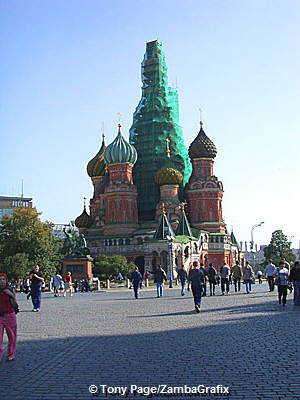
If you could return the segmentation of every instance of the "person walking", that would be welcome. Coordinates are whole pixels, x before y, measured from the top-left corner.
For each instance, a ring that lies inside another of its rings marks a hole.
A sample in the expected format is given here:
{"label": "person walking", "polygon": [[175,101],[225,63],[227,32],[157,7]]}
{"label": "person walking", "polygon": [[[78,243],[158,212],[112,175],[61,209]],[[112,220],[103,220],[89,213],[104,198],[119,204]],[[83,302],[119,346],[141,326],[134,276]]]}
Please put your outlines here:
{"label": "person walking", "polygon": [[225,293],[225,289],[227,294],[229,293],[229,283],[230,269],[226,263],[226,261],[225,260],[223,267],[222,265],[220,269],[221,285],[221,291],[223,296]]}
{"label": "person walking", "polygon": [[58,297],[60,296],[59,292],[61,287],[62,280],[62,276],[58,272],[53,276],[52,281],[54,293],[54,297]]}
{"label": "person walking", "polygon": [[276,266],[273,264],[271,259],[268,260],[269,264],[267,264],[265,268],[264,273],[269,285],[269,292],[275,291],[274,290],[274,278],[276,270]]}
{"label": "person walking", "polygon": [[275,272],[276,282],[278,289],[278,302],[284,306],[286,305],[287,292],[289,281],[289,271],[287,267],[286,266],[284,261],[280,261],[279,266],[276,270]]}
{"label": "person walking", "polygon": [[246,263],[246,264],[243,270],[243,278],[245,285],[246,292],[247,294],[251,293],[251,291],[252,283],[255,278],[253,270],[251,266],[247,260]]}
{"label": "person walking", "polygon": [[42,286],[44,282],[43,274],[40,272],[38,264],[37,263],[34,267],[32,273],[27,278],[31,280],[31,292],[30,290],[33,306],[33,312],[37,312],[39,311],[41,307],[42,287]]}
{"label": "person walking", "polygon": [[259,284],[262,284],[262,275],[263,275],[262,271],[259,270],[257,273],[257,276]]}
{"label": "person walking", "polygon": [[141,274],[139,271],[138,267],[136,266],[134,270],[131,274],[131,280],[134,292],[134,295],[137,300],[138,298],[139,292],[140,286],[141,288],[141,283],[143,279]]}
{"label": "person walking", "polygon": [[185,289],[187,278],[187,273],[185,269],[183,264],[181,267],[182,268],[178,270],[178,275],[180,280],[181,286],[181,296],[184,296],[185,294]]}
{"label": "person walking", "polygon": [[193,269],[190,270],[188,275],[188,279],[191,284],[195,307],[196,312],[199,313],[200,311],[201,302],[201,298],[203,290],[204,276],[203,271],[200,269],[197,261],[193,262]]}
{"label": "person walking", "polygon": [[209,281],[210,296],[214,296],[215,294],[215,287],[217,282],[216,280],[217,272],[215,268],[214,268],[212,263],[210,263],[207,271],[208,283]]}
{"label": "person walking", "polygon": [[155,271],[151,271],[152,274],[154,274],[154,283],[156,283],[157,293],[157,297],[162,297],[163,295],[163,282],[167,280],[166,274],[164,270],[162,269],[161,265],[158,265],[157,269]]}
{"label": "person walking", "polygon": [[207,294],[207,272],[205,268],[203,263],[200,263],[200,269],[202,272],[204,277],[203,286],[202,291],[203,289],[202,295],[204,298]]}
{"label": "person walking", "polygon": [[294,305],[296,306],[300,306],[300,262],[298,261],[296,261],[291,269],[290,273],[289,282],[291,282],[293,284],[294,292]]}
{"label": "person walking", "polygon": [[72,279],[71,272],[67,272],[67,274],[64,278],[64,292],[63,296],[66,297],[67,292],[69,291],[71,297],[73,296],[72,289]]}
{"label": "person walking", "polygon": [[239,261],[236,261],[236,263],[233,267],[231,271],[231,275],[233,280],[235,291],[235,292],[239,292],[241,287],[242,270],[240,265]]}
{"label": "person walking", "polygon": [[145,287],[148,287],[149,285],[150,274],[148,270],[147,269],[144,275],[145,281]]}
{"label": "person walking", "polygon": [[4,345],[3,347],[3,335],[5,329],[8,339],[8,343],[7,356],[6,361],[13,361],[16,356],[17,325],[16,315],[19,310],[18,305],[16,301],[15,294],[8,284],[8,279],[6,274],[0,272],[0,362],[3,354]]}

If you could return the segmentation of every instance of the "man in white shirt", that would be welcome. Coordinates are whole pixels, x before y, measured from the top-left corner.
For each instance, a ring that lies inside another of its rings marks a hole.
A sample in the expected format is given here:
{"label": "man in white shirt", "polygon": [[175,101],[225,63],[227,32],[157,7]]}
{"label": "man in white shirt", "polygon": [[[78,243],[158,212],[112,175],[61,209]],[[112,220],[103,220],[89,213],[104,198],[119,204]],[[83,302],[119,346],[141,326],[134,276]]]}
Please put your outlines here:
{"label": "man in white shirt", "polygon": [[229,293],[229,283],[230,269],[226,263],[225,261],[224,264],[220,269],[221,283],[221,291],[223,296],[225,293],[225,289],[227,294]]}
{"label": "man in white shirt", "polygon": [[274,291],[274,286],[275,288],[274,281],[274,277],[276,273],[276,266],[273,264],[271,259],[268,259],[269,263],[270,264],[266,265],[264,273],[269,285],[269,290],[270,292]]}

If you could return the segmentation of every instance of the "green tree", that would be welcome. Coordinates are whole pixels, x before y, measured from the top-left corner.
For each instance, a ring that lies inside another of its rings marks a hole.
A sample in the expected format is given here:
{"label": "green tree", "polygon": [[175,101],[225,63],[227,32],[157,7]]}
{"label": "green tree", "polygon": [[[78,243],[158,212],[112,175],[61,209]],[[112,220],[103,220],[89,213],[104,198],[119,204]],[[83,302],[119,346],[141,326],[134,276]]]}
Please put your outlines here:
{"label": "green tree", "polygon": [[12,256],[7,256],[3,261],[1,267],[1,271],[5,273],[12,279],[16,280],[23,277],[27,275],[30,270],[31,265],[29,259],[28,254],[24,253],[18,253]]}
{"label": "green tree", "polygon": [[296,256],[291,249],[291,243],[288,239],[286,235],[281,230],[277,230],[272,233],[272,237],[269,245],[264,248],[264,254],[266,259],[265,264],[267,264],[269,259],[271,259],[275,265],[279,265],[280,259],[284,258],[290,263],[295,261]]}
{"label": "green tree", "polygon": [[93,274],[101,279],[112,278],[118,274],[121,273],[124,277],[129,276],[131,272],[135,266],[133,263],[128,263],[126,257],[119,255],[110,255],[110,256],[102,254],[95,257],[94,261],[93,270]]}
{"label": "green tree", "polygon": [[57,241],[52,234],[52,230],[53,224],[46,222],[42,222],[39,217],[40,213],[34,208],[19,207],[14,210],[12,216],[4,216],[1,221],[0,232],[0,261],[1,263],[0,270],[4,270],[11,277],[15,279],[21,278],[29,272],[35,264],[39,264],[40,267],[45,276],[50,276],[55,273],[56,268],[60,266],[60,257],[58,253],[58,248]]}

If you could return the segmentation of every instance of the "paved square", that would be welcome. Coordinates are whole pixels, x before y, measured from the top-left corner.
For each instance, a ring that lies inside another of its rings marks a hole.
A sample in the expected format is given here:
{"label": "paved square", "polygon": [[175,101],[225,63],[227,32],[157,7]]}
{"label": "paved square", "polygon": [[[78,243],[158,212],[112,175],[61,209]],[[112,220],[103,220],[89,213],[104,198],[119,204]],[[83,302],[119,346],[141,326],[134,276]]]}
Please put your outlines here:
{"label": "paved square", "polygon": [[[43,294],[41,313],[31,313],[31,304],[23,294],[18,295],[21,311],[18,315],[18,334],[17,359],[10,364],[2,360],[0,364],[1,400],[71,400],[100,398],[123,399],[122,395],[111,396],[100,393],[95,397],[87,391],[90,385],[129,386],[134,384],[142,386],[164,385],[177,386],[214,386],[221,385],[230,387],[230,399],[238,400],[279,399],[300,400],[299,350],[300,342],[300,310],[293,307],[291,294],[286,309],[276,303],[276,293],[267,293],[266,285],[256,285],[251,295],[231,293],[225,296],[204,297],[201,314],[194,313],[191,293],[181,298],[179,289],[166,289],[163,298],[156,298],[155,290],[143,290],[139,300],[134,300],[132,291],[126,290],[76,294],[71,298],[55,298],[50,294]],[[226,396],[199,396],[186,394],[181,396],[152,396],[158,399],[169,398],[185,398],[226,399]],[[148,397],[129,394],[128,399]]]}

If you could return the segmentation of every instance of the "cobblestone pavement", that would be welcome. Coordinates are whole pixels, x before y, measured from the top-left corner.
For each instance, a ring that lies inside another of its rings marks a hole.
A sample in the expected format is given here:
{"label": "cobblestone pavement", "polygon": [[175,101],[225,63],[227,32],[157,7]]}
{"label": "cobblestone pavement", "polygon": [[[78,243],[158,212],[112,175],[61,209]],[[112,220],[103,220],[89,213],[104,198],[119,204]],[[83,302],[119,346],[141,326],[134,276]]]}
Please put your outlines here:
{"label": "cobblestone pavement", "polygon": [[[299,348],[300,342],[300,310],[292,305],[292,296],[289,296],[287,307],[278,306],[275,293],[267,293],[267,286],[255,284],[253,293],[248,295],[243,292],[204,298],[201,314],[194,313],[191,293],[181,298],[179,289],[166,289],[163,298],[156,298],[154,290],[144,290],[138,300],[133,299],[133,293],[127,289],[85,294],[76,294],[71,298],[55,298],[50,294],[44,294],[41,313],[31,313],[31,303],[22,295],[18,295],[21,311],[18,315],[18,336],[17,359],[13,362],[0,361],[0,400],[72,400],[102,398],[121,399],[126,397],[119,394],[112,396],[99,391],[95,397],[88,390],[90,385],[128,386],[133,385],[145,386],[163,385],[178,386],[230,386],[230,399],[237,400],[271,399],[300,400]],[[227,399],[224,395],[220,396],[188,394],[169,396],[152,396],[158,399],[174,398],[179,399],[215,398]],[[137,394],[127,393],[127,399],[147,398]]]}

